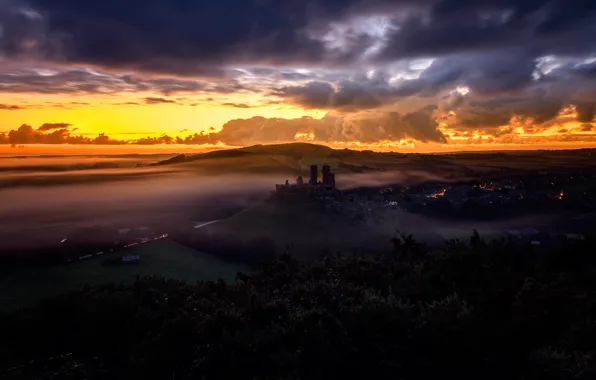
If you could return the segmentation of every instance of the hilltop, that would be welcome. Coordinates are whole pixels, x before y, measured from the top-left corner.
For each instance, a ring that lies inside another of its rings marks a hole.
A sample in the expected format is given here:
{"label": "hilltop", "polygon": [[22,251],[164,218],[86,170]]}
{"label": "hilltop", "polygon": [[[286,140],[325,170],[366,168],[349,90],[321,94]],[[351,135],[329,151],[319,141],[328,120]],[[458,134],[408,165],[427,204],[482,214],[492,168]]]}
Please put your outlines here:
{"label": "hilltop", "polygon": [[421,172],[443,178],[468,178],[508,174],[522,174],[539,170],[584,169],[593,167],[594,149],[555,151],[468,152],[441,154],[429,154],[362,151],[346,149],[333,149],[327,146],[307,143],[290,143],[286,144],[258,145],[241,148],[222,150],[199,154],[183,154],[152,164],[156,166],[172,165],[194,170],[207,174],[223,174],[234,173],[257,174],[283,173],[291,175],[303,175],[308,171],[308,167],[313,164],[330,164],[334,172],[340,174],[386,172],[398,171],[403,174]]}
{"label": "hilltop", "polygon": [[309,260],[318,257],[325,252],[332,252],[339,249],[349,250],[361,247],[378,250],[386,249],[388,243],[395,232],[395,224],[379,225],[358,223],[353,219],[324,209],[324,204],[307,197],[299,197],[286,198],[273,194],[261,202],[248,208],[229,218],[204,227],[199,232],[205,236],[232,237],[246,243],[266,239],[273,243],[277,252],[282,252],[289,248],[297,258]]}

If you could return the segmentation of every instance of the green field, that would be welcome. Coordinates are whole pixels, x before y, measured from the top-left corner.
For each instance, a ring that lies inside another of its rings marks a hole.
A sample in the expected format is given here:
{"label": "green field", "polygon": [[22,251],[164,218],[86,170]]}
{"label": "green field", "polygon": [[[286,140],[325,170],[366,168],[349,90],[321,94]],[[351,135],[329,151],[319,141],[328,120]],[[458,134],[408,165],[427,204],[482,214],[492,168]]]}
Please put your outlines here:
{"label": "green field", "polygon": [[[68,265],[31,270],[3,276],[0,280],[0,311],[11,310],[28,305],[40,299],[57,295],[81,288],[84,284],[95,285],[110,283],[122,284],[134,282],[137,276],[147,276],[158,275],[193,283],[200,281],[223,279],[227,281],[233,280],[238,272],[249,272],[250,268],[243,265],[224,261],[213,256],[196,251],[168,239],[163,239],[157,241],[126,248],[108,255],[95,257]],[[106,257],[117,257],[124,255],[138,255],[141,259],[141,263],[118,266],[106,266],[102,264]]]}

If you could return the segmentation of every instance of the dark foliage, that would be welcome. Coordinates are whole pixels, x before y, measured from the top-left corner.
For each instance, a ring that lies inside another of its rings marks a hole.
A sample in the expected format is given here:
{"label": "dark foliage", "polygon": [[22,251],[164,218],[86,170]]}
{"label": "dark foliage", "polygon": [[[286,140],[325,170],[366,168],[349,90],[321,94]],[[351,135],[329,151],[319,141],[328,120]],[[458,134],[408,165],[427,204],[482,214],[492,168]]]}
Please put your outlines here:
{"label": "dark foliage", "polygon": [[278,250],[275,244],[271,239],[265,238],[256,238],[244,241],[231,234],[210,234],[195,230],[186,231],[180,230],[170,234],[171,238],[182,244],[197,250],[216,256],[225,260],[242,263],[252,266],[259,267],[265,262],[273,260],[277,257],[276,253]]}
{"label": "dark foliage", "polygon": [[449,241],[441,252],[431,252],[407,235],[394,239],[394,255],[383,257],[356,254],[332,257],[304,265],[285,255],[254,275],[239,275],[235,283],[211,282],[192,285],[159,278],[139,279],[134,285],[88,288],[3,317],[0,321],[0,365],[6,379],[258,379],[369,378],[421,379],[591,379],[596,377],[596,240],[559,241],[540,251],[528,246],[504,240],[486,243],[476,233],[468,243]]}

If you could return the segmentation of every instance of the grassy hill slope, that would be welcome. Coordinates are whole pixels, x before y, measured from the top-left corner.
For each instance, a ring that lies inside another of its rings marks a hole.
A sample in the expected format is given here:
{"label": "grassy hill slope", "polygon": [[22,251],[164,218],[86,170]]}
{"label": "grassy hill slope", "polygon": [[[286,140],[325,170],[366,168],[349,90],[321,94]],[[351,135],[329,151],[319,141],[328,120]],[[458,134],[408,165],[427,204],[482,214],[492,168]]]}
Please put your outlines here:
{"label": "grassy hill slope", "polygon": [[562,151],[528,151],[440,154],[409,154],[390,152],[359,151],[346,149],[337,150],[326,146],[306,143],[291,143],[287,144],[259,145],[242,148],[218,151],[194,155],[180,155],[158,163],[155,165],[177,165],[208,173],[273,173],[306,174],[311,164],[330,164],[337,174],[377,172],[382,171],[420,171],[431,175],[454,178],[494,175],[501,175],[505,172],[513,174],[539,170],[584,169],[593,168],[594,150],[586,149]]}

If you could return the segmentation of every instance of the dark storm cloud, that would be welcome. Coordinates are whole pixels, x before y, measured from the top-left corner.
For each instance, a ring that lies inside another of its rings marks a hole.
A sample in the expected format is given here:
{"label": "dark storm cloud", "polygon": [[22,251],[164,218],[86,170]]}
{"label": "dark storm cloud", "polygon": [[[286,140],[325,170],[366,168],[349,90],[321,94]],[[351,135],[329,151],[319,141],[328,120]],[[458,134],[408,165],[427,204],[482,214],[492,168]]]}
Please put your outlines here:
{"label": "dark storm cloud", "polygon": [[274,95],[281,97],[286,101],[306,108],[325,109],[334,109],[344,111],[352,111],[377,108],[382,105],[387,105],[411,96],[434,97],[445,91],[458,86],[466,86],[479,95],[497,95],[521,91],[531,85],[533,81],[532,75],[535,70],[535,63],[533,57],[525,55],[523,51],[518,49],[511,51],[500,51],[492,53],[455,56],[435,59],[427,69],[418,73],[418,79],[400,79],[391,84],[391,74],[385,70],[374,70],[371,75],[359,74],[333,83],[321,81],[312,81],[300,85],[283,87],[273,92]]}
{"label": "dark storm cloud", "polygon": [[[430,89],[431,93],[437,90],[445,90],[459,86],[466,86],[472,91],[465,96],[452,91],[448,98],[441,101],[440,108],[442,112],[456,111],[456,117],[451,120],[451,127],[487,130],[491,128],[506,126],[513,117],[517,117],[519,122],[524,124],[527,130],[536,132],[549,127],[558,120],[559,113],[568,106],[573,105],[577,112],[577,122],[588,123],[593,120],[596,109],[596,77],[588,76],[590,64],[582,63],[583,59],[557,59],[553,57],[546,59],[532,60],[518,51],[500,55],[495,53],[458,55],[447,59],[439,58],[416,80],[408,84],[414,93],[422,93]],[[493,134],[500,134],[500,129],[488,131]],[[522,64],[515,64],[516,56]],[[534,71],[530,62],[535,62]],[[528,121],[533,127],[528,126]]]}
{"label": "dark storm cloud", "polygon": [[190,93],[199,92],[207,88],[206,83],[194,80],[184,80],[169,78],[164,78],[150,79],[146,80],[141,78],[129,75],[121,75],[121,76],[116,77],[136,91],[153,91],[161,93],[165,96],[169,96],[178,93]]}
{"label": "dark storm cloud", "polygon": [[469,0],[422,0],[418,1],[360,0],[222,0],[218,1],[162,0],[105,0],[98,2],[71,0],[29,0],[30,12],[24,14],[21,7],[6,7],[0,17],[5,26],[4,51],[9,57],[37,45],[39,51],[49,58],[78,63],[93,64],[120,69],[133,69],[175,75],[223,76],[227,63],[262,63],[281,65],[306,63],[319,64],[331,59],[333,64],[346,64],[373,44],[375,39],[354,29],[344,36],[344,47],[331,49],[321,38],[333,23],[373,14],[383,14],[390,18],[392,28],[386,45],[378,56],[382,59],[448,54],[470,51],[484,51],[495,48],[522,47],[540,54],[563,52],[585,52],[594,47],[595,42],[581,37],[594,30],[594,2],[590,0],[576,0],[571,4],[564,0],[489,0],[481,2]]}
{"label": "dark storm cloud", "polygon": [[293,81],[300,81],[314,79],[314,77],[312,74],[308,74],[296,72],[282,72],[280,75],[283,79]]}
{"label": "dark storm cloud", "polygon": [[[393,26],[377,58],[392,60],[407,57],[451,55],[464,52],[507,51],[518,48],[519,63],[510,59],[508,65],[522,65],[525,71],[535,57],[558,52],[590,52],[596,45],[596,41],[585,37],[596,30],[594,19],[595,2],[588,0],[575,0],[571,6],[563,0],[489,0],[481,2],[465,0],[389,1],[342,0],[280,1],[262,0],[223,0],[215,3],[210,1],[166,0],[133,1],[107,0],[96,2],[72,0],[31,0],[28,13],[22,6],[5,7],[0,17],[5,27],[3,42],[5,53],[10,56],[36,42],[41,53],[52,59],[56,53],[61,61],[100,65],[106,67],[138,69],[175,75],[217,73],[229,64],[262,62],[274,65],[302,63],[348,65],[354,60],[345,59],[363,53],[373,42],[361,35],[345,38],[368,41],[341,47],[346,50],[342,61],[326,62],[337,53],[326,54],[326,42],[309,35],[308,30],[320,30],[320,35],[329,30],[331,22],[345,22],[351,18],[384,12]],[[191,81],[187,83],[153,83],[167,95],[176,91],[200,91],[204,85]],[[500,70],[492,60],[473,62],[480,70],[478,79],[491,79],[491,73]],[[280,74],[285,80],[308,80],[310,75],[288,71]],[[523,86],[523,82],[505,82],[509,86]],[[44,32],[38,38],[34,38],[43,26]],[[140,90],[152,87],[138,83]],[[254,74],[264,75],[264,68]]]}
{"label": "dark storm cloud", "polygon": [[276,95],[278,95],[290,100],[297,104],[306,108],[327,108],[331,106],[332,101],[332,97],[335,93],[335,90],[331,84],[326,82],[317,82],[313,81],[301,86],[289,86],[280,89]]}
{"label": "dark storm cloud", "polygon": [[41,75],[33,71],[5,72],[0,72],[0,92],[17,93],[67,94],[96,93],[108,93],[121,91],[122,87],[116,78],[96,75],[86,70],[80,70],[66,70],[53,73],[50,75]]}
{"label": "dark storm cloud", "polygon": [[524,118],[530,118],[536,123],[541,124],[546,122],[555,118],[564,106],[564,104],[554,99],[519,97],[521,98],[497,98],[486,101],[472,101],[467,104],[465,103],[460,107],[457,115],[459,123],[463,126],[474,127],[493,127],[506,125],[513,116],[518,116]]}
{"label": "dark storm cloud", "polygon": [[578,121],[584,123],[588,123],[592,122],[596,113],[596,103],[578,103],[577,105]]}
{"label": "dark storm cloud", "polygon": [[592,79],[596,78],[596,62],[592,62],[587,64],[586,63],[577,65],[574,69],[577,73],[581,75]]}
{"label": "dark storm cloud", "polygon": [[[233,81],[221,83],[209,83],[193,80],[184,80],[169,78],[143,79],[139,77],[128,75],[113,75],[106,72],[99,72],[87,69],[59,69],[44,73],[39,70],[31,69],[15,69],[3,71],[0,67],[0,92],[9,93],[75,94],[115,94],[123,92],[152,92],[167,96],[182,93],[230,93],[244,90],[243,86]],[[81,102],[70,102],[71,105],[89,105]]]}
{"label": "dark storm cloud", "polygon": [[384,104],[389,104],[405,96],[401,87],[390,85],[388,74],[382,70],[377,70],[370,76],[359,74],[347,79],[338,80],[334,83],[319,81],[311,81],[301,85],[283,87],[273,91],[273,95],[283,98],[285,102],[293,104],[309,109],[332,109],[347,112],[376,108]]}
{"label": "dark storm cloud", "polygon": [[[324,52],[323,44],[307,37],[303,31],[313,16],[317,18],[331,19],[339,16],[353,1],[305,1],[291,0],[282,2],[254,0],[191,1],[185,0],[135,0],[123,2],[119,0],[104,0],[100,2],[91,2],[75,0],[30,0],[31,7],[48,18],[43,23],[47,35],[60,42],[53,45],[39,39],[48,54],[59,54],[70,62],[89,63],[118,68],[130,68],[176,75],[194,75],[217,76],[223,73],[218,63],[232,59],[243,61],[264,61],[276,63],[320,60]],[[19,51],[20,44],[29,35],[17,27],[9,29],[6,52],[13,54]],[[23,18],[14,11],[11,19]]]}
{"label": "dark storm cloud", "polygon": [[515,47],[521,47],[536,55],[566,53],[590,53],[596,42],[584,38],[596,29],[594,22],[596,3],[590,0],[579,0],[571,2],[564,0],[489,0],[485,1],[465,0],[443,0],[434,2],[434,6],[421,12],[404,13],[393,19],[393,31],[389,37],[389,42],[380,55],[383,59],[401,58],[409,56],[437,55]]}

